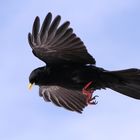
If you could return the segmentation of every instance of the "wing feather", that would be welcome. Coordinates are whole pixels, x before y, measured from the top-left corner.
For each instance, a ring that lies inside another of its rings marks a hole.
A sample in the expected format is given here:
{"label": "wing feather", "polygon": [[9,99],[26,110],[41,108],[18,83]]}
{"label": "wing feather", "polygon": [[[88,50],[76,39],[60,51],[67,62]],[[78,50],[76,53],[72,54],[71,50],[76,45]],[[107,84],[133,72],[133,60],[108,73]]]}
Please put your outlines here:
{"label": "wing feather", "polygon": [[85,94],[84,96],[81,92],[77,91],[69,90],[62,87],[56,86],[40,86],[39,93],[44,99],[46,101],[47,101],[51,102],[60,107],[62,107],[69,110],[74,111],[81,113],[86,106],[87,106]]}
{"label": "wing feather", "polygon": [[40,26],[40,20],[38,16],[35,18],[35,20],[33,26],[32,33],[33,41],[35,44],[39,44],[38,39],[38,34]]}
{"label": "wing feather", "polygon": [[68,39],[72,34],[73,33],[73,29],[72,28],[68,28],[67,30],[62,37],[61,36],[59,40],[56,41],[58,42],[53,42],[52,44],[53,48],[55,45],[55,47],[61,45],[61,43]]}
{"label": "wing feather", "polygon": [[49,12],[45,18],[40,31],[40,39],[42,43],[45,43],[48,36],[48,29],[49,29],[52,18],[52,14],[50,13]]}
{"label": "wing feather", "polygon": [[51,40],[55,37],[56,32],[61,19],[60,15],[59,17],[58,15],[53,21],[49,29],[48,33],[48,37],[46,43],[46,44],[50,44]]}
{"label": "wing feather", "polygon": [[34,55],[49,65],[60,64],[67,64],[71,63],[82,64],[95,64],[95,59],[88,53],[86,48],[84,44],[79,37],[78,38],[74,32],[73,34],[73,29],[69,27],[70,23],[69,21],[64,22],[64,23],[59,26],[61,19],[60,15],[56,16],[52,21],[52,14],[50,13],[48,13],[44,20],[40,30],[40,20],[38,16],[35,19],[34,24],[33,22],[32,35],[30,32],[28,35],[28,41],[32,49]]}
{"label": "wing feather", "polygon": [[53,38],[51,42],[52,44],[53,47],[53,43],[54,44],[64,35],[68,28],[70,24],[70,22],[66,22],[64,23],[60,26],[56,32],[56,34],[54,38],[54,40]]}

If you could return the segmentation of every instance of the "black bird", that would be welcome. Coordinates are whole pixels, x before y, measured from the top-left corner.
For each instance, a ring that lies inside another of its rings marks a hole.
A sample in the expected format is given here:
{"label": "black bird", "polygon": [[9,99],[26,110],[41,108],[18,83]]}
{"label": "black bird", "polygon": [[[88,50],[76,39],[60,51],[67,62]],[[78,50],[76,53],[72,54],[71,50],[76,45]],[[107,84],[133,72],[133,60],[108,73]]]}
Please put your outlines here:
{"label": "black bird", "polygon": [[65,108],[69,110],[74,111],[81,113],[85,107],[89,104],[97,104],[96,99],[95,101],[96,96],[92,96],[93,92],[98,89],[104,89],[109,88],[118,92],[122,94],[136,99],[140,99],[140,69],[133,68],[124,70],[116,71],[109,71],[95,66],[95,59],[88,53],[86,48],[84,44],[79,37],[78,38],[74,32],[73,34],[73,28],[69,27],[70,23],[68,20],[59,26],[61,18],[58,14],[52,21],[52,14],[48,13],[40,29],[40,20],[37,15],[33,24],[32,33],[28,33],[28,40],[31,47],[34,55],[46,63],[47,64],[43,67],[38,68],[32,71],[29,77],[29,89],[34,84],[39,85],[39,92],[40,96],[44,98],[45,101],[52,102],[56,105]]}

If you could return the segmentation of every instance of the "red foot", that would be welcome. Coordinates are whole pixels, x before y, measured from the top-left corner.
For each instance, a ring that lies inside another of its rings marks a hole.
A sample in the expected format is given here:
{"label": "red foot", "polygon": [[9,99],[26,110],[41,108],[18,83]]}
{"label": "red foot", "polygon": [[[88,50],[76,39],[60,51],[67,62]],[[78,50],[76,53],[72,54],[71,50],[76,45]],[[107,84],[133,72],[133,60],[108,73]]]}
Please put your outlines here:
{"label": "red foot", "polygon": [[97,104],[96,100],[94,99],[99,96],[95,96],[93,97],[92,98],[94,90],[90,88],[90,86],[93,82],[94,81],[90,81],[90,82],[86,84],[84,88],[83,87],[82,92],[85,96],[86,94],[87,99],[86,97],[87,103],[88,104],[95,104],[93,105]]}

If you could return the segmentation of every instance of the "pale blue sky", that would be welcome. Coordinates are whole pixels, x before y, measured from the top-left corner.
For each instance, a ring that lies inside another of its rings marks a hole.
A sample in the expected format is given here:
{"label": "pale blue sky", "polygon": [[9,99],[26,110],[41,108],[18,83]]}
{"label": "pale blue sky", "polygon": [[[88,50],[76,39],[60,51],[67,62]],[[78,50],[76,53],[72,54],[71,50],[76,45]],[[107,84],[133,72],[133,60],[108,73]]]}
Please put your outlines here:
{"label": "pale blue sky", "polygon": [[73,140],[77,139],[82,140],[125,140],[140,139],[140,101],[129,98],[109,90],[96,91],[95,94],[101,96],[97,99],[99,103],[95,106],[90,106],[85,109],[82,115],[56,107],[53,104],[44,102],[38,95],[38,87],[34,86],[32,91],[27,90],[28,80],[28,76],[33,69],[38,67],[44,65],[41,61],[34,57],[28,44],[27,39],[27,35],[31,30],[33,21],[36,15],[41,16],[41,22],[48,12],[52,12],[55,15],[60,14],[62,17],[62,21],[70,20],[75,32],[85,43],[89,52],[96,58],[97,65],[106,69],[113,70],[134,67],[140,68],[140,0],[85,0],[87,1],[73,0],[68,1],[64,0],[26,0],[22,1],[14,0],[13,1],[3,0],[0,6],[0,39],[1,44],[0,63],[1,67],[0,71],[1,75],[0,81],[1,85],[0,104],[0,139],[3,140],[51,140]]}

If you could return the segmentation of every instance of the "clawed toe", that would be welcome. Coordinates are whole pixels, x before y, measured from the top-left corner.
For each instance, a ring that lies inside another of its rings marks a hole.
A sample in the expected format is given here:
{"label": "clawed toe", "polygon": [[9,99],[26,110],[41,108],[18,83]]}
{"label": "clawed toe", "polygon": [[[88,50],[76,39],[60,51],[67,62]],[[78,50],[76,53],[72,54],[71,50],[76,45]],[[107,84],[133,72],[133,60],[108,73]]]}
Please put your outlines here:
{"label": "clawed toe", "polygon": [[96,105],[98,102],[97,100],[96,102],[96,97],[100,97],[97,95],[95,95],[95,96],[88,100],[88,104]]}

